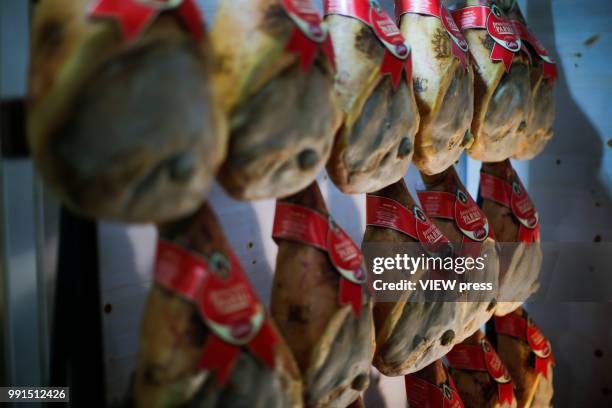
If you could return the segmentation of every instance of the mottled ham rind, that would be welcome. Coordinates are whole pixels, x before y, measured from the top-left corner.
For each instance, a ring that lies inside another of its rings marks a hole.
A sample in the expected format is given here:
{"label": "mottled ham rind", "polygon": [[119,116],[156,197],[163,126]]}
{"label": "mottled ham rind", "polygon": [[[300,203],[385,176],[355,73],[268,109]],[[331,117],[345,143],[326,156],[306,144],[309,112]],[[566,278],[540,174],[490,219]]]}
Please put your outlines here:
{"label": "mottled ham rind", "polygon": [[414,147],[414,140],[419,124],[419,116],[413,90],[403,77],[398,88],[394,91],[391,76],[381,76],[380,68],[386,49],[376,37],[372,29],[358,19],[339,15],[328,15],[326,18],[335,47],[337,70],[335,78],[335,86],[338,102],[343,114],[343,121],[335,140],[333,151],[327,166],[327,171],[331,179],[342,192],[350,194],[365,193],[375,191],[395,182],[404,176],[412,159]]}
{"label": "mottled ham rind", "polygon": [[336,131],[340,125],[341,116],[335,100],[332,65],[321,53],[308,73],[301,70],[299,55],[285,50],[296,26],[285,11],[280,0],[220,0],[211,34],[216,56],[215,78],[223,108],[231,119],[228,155],[219,174],[219,181],[231,196],[243,200],[250,200],[283,197],[293,194],[309,185],[326,163],[331,152]]}
{"label": "mottled ham rind", "polygon": [[[216,373],[198,368],[198,363],[207,340],[212,333],[204,323],[195,305],[169,290],[154,284],[149,294],[142,323],[137,367],[132,386],[130,405],[137,407],[165,407],[192,406],[212,408],[252,407],[269,408],[302,407],[302,386],[299,371],[289,349],[282,339],[274,349],[276,368],[272,370],[246,348],[242,348],[237,361],[225,385],[220,387]],[[203,205],[195,215],[180,221],[158,226],[160,236],[205,258],[215,252],[227,254],[231,251],[216,218],[208,205]]]}
{"label": "mottled ham rind", "polygon": [[[548,371],[548,379],[544,378],[543,375],[535,371],[535,355],[527,342],[508,335],[496,333],[496,349],[500,357],[508,369],[513,380],[515,389],[515,393],[519,407],[551,406],[553,392],[552,381],[553,367],[549,364]],[[521,306],[512,313],[518,316],[524,316],[524,310]],[[536,393],[542,391],[542,394],[536,397]],[[537,402],[542,405],[533,405]],[[543,382],[548,384],[539,385]]]}
{"label": "mottled ham rind", "polygon": [[90,18],[87,14],[92,5],[88,0],[44,0],[36,4],[32,27],[31,59],[29,79],[28,138],[32,155],[42,177],[66,206],[88,216],[134,222],[161,222],[195,211],[203,200],[218,168],[225,157],[228,125],[216,100],[212,83],[212,49],[206,36],[202,41],[195,41],[178,18],[170,13],[160,16],[133,42],[124,41],[119,25],[112,19]]}
{"label": "mottled ham rind", "polygon": [[[462,309],[461,304],[453,302],[436,302],[426,301],[420,292],[404,291],[397,302],[375,302],[374,307],[374,320],[376,332],[376,350],[373,364],[379,371],[388,376],[396,376],[417,372],[446,354],[456,342],[457,326],[461,327]],[[418,242],[414,239],[393,229],[368,225],[364,235],[363,243],[387,243]],[[408,191],[405,181],[401,180],[373,194],[393,199],[411,210],[416,203]],[[421,269],[410,276],[410,280],[417,281],[429,271]],[[415,249],[414,257],[420,256],[422,252]]]}
{"label": "mottled ham rind", "polygon": [[548,142],[553,136],[553,126],[555,119],[555,110],[554,83],[549,79],[543,77],[543,72],[542,63],[534,57],[534,63],[531,67],[531,76],[532,108],[529,113],[527,124],[527,129],[523,136],[519,141],[517,151],[512,157],[519,160],[530,160],[534,158],[542,152]]}
{"label": "mottled ham rind", "polygon": [[[520,223],[513,214],[511,209],[491,200],[483,198],[481,206],[495,233],[496,240],[501,243],[515,243],[511,245],[501,245],[499,253],[500,259],[500,297],[495,310],[495,315],[502,316],[510,313],[522,305],[527,298],[539,289],[539,278],[543,257],[540,242],[529,243],[519,242],[519,235]],[[483,171],[505,180],[512,182],[512,168],[507,162],[483,164]]]}
{"label": "mottled ham rind", "polygon": [[[474,138],[474,142],[468,150],[470,157],[476,160],[487,162],[498,162],[509,158],[517,151],[518,143],[527,130],[527,123],[532,104],[529,60],[521,52],[514,55],[510,72],[506,73],[504,65],[501,61],[491,61],[490,56],[495,43],[485,29],[467,29],[462,32],[468,42],[473,61],[475,74],[474,115],[471,128]],[[490,4],[490,0],[455,0],[448,3],[454,3],[455,7]]]}
{"label": "mottled ham rind", "polygon": [[[306,407],[345,407],[356,400],[369,384],[370,368],[374,350],[374,328],[372,316],[372,303],[367,295],[363,297],[363,306],[360,314],[357,318],[349,305],[339,306],[338,295],[341,276],[330,263],[327,253],[306,244],[284,240],[278,240],[279,247],[271,297],[271,313],[287,343],[293,352],[304,379],[304,399]],[[305,190],[287,199],[286,201],[308,207],[326,215],[327,210],[318,186],[315,182]]]}
{"label": "mottled ham rind", "polygon": [[451,53],[451,40],[439,18],[415,13],[401,15],[400,28],[402,33],[411,46],[412,52],[414,90],[421,120],[415,143],[413,162],[422,173],[435,174],[442,172],[456,162],[465,148],[469,146],[473,140],[470,131],[474,110],[474,71],[470,63],[464,70],[457,58]]}
{"label": "mottled ham rind", "polygon": [[[517,399],[513,396],[511,405],[505,404],[503,405],[499,403],[498,384],[490,375],[488,372],[457,369],[451,369],[451,374],[455,382],[456,387],[466,408],[499,408],[503,407],[508,408],[524,407],[521,405],[517,404]],[[463,344],[481,346],[481,340],[485,338],[485,334],[479,330],[463,342]]]}
{"label": "mottled ham rind", "polygon": [[[488,321],[494,312],[499,294],[499,257],[496,242],[490,236],[482,243],[481,255],[485,260],[486,267],[481,271],[473,270],[468,272],[463,276],[471,282],[492,282],[495,293],[491,295],[483,291],[479,296],[471,290],[470,301],[457,302],[458,306],[462,308],[460,320],[461,324],[456,330],[456,342],[461,342],[475,332]],[[453,166],[442,173],[430,176],[420,173],[428,191],[444,191],[455,195],[458,188],[467,191],[457,175]],[[454,220],[431,218],[452,244],[460,246],[464,236],[457,226]]]}

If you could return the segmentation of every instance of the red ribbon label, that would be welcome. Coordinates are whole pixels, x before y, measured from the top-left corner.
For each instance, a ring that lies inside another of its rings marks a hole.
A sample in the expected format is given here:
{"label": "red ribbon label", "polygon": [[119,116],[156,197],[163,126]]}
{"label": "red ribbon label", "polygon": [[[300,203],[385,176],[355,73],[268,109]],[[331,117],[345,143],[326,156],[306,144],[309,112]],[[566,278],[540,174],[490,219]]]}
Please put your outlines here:
{"label": "red ribbon label", "polygon": [[440,230],[425,214],[416,204],[411,212],[400,203],[390,198],[368,194],[366,197],[366,224],[369,225],[393,229],[406,235],[414,239],[423,244],[423,248],[431,255],[437,255],[443,251],[442,247],[450,247],[450,243]]}
{"label": "red ribbon label", "polygon": [[194,0],[97,0],[87,15],[94,18],[115,19],[118,23],[125,39],[129,42],[135,41],[144,31],[157,17],[160,13],[171,10],[178,15],[196,41],[202,40],[204,33],[204,20],[199,8]]}
{"label": "red ribbon label", "polygon": [[313,6],[311,0],[282,0],[282,4],[285,10],[296,26],[292,35],[286,47],[286,51],[300,54],[301,67],[304,72],[309,72],[313,65],[320,49],[335,69],[335,58],[332,40],[327,26]]}
{"label": "red ribbon label", "polygon": [[185,250],[177,245],[160,240],[158,245],[154,280],[157,284],[174,292],[197,304],[200,313],[204,321],[213,333],[208,339],[201,356],[200,367],[204,369],[216,370],[219,383],[224,384],[232,370],[240,351],[240,346],[246,346],[266,364],[273,369],[275,365],[273,348],[278,342],[278,337],[267,321],[264,310],[246,276],[238,260],[232,252],[227,259],[222,253],[214,253],[208,261]]}
{"label": "red ribbon label", "polygon": [[457,391],[453,379],[446,373],[449,380],[449,384],[436,385],[428,382],[420,378],[413,374],[406,375],[404,378],[407,398],[410,407],[417,408],[464,408],[464,405]]}
{"label": "red ribbon label", "polygon": [[456,224],[462,233],[473,241],[480,242],[486,240],[489,235],[489,225],[486,216],[473,200],[470,195],[458,188],[457,193],[457,197],[455,201],[455,218]]}
{"label": "red ribbon label", "polygon": [[358,247],[350,238],[343,229],[336,224],[331,217],[327,218],[310,208],[290,203],[277,202],[272,235],[274,239],[285,239],[300,242],[317,248],[327,252],[331,263],[341,276],[340,285],[339,304],[343,305],[350,304],[354,313],[357,317],[361,311],[363,286],[367,279],[362,255]]}
{"label": "red ribbon label", "polygon": [[469,49],[468,43],[448,9],[445,0],[396,0],[396,14],[398,18],[402,15],[408,13],[415,13],[428,15],[438,17],[441,21],[445,29],[451,40],[451,48],[452,54],[460,61],[462,68],[467,69],[467,53]]}
{"label": "red ribbon label", "polygon": [[490,58],[493,61],[502,61],[504,65],[506,72],[509,72],[514,54],[521,50],[522,42],[515,32],[513,25],[498,6],[494,5],[489,6],[473,6],[464,8],[452,13],[462,30],[474,28],[487,29],[488,34],[495,42]]}
{"label": "red ribbon label", "polygon": [[536,209],[519,177],[513,169],[509,166],[508,171],[509,182],[500,178],[481,171],[480,190],[480,194],[483,198],[494,201],[510,209],[520,225],[518,241],[521,242],[531,243],[539,241],[539,214]]}
{"label": "red ribbon label", "polygon": [[371,27],[370,12],[370,4],[369,0],[324,0],[324,15],[334,14],[357,18],[367,25]]}
{"label": "red ribbon label", "polygon": [[549,365],[555,365],[551,344],[535,324],[531,318],[525,318],[511,314],[502,317],[494,316],[495,331],[499,334],[504,334],[524,341],[528,343],[532,351],[535,355],[535,371],[542,374],[546,378],[548,378]]}

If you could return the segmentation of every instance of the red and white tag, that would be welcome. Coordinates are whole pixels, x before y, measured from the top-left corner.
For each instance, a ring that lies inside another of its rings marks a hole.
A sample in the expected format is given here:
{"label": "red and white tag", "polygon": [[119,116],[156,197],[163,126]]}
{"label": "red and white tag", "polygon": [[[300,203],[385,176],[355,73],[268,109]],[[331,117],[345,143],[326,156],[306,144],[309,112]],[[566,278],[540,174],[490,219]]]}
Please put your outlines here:
{"label": "red and white tag", "polygon": [[520,225],[519,232],[518,241],[529,243],[538,242],[540,238],[539,225],[539,214],[536,209],[519,177],[511,166],[510,162],[506,161],[504,164],[507,170],[507,181],[503,179],[481,171],[480,190],[480,196],[485,199],[491,200],[511,209],[514,216]]}
{"label": "red and white tag", "polygon": [[461,344],[455,345],[451,351],[446,356],[449,363],[452,368],[472,371],[478,371],[487,372],[490,376],[498,385],[498,400],[501,405],[505,403],[512,405],[513,399],[513,385],[509,372],[488,340],[484,338],[480,341],[480,346],[474,345]]}
{"label": "red and white tag", "polygon": [[455,11],[453,15],[461,30],[470,29],[487,29],[488,34],[495,42],[490,58],[493,61],[502,61],[504,65],[506,72],[509,72],[514,54],[521,50],[521,41],[515,32],[512,24],[500,8],[493,4],[490,6],[471,6]]}
{"label": "red and white tag", "polygon": [[331,217],[326,217],[311,209],[300,205],[281,202],[277,202],[272,235],[276,239],[282,239],[300,242],[317,248],[327,252],[331,263],[341,276],[339,296],[339,305],[351,305],[354,314],[358,316],[361,312],[363,293],[363,287],[367,279],[362,255],[358,247],[350,238],[343,229],[336,224]]}
{"label": "red and white tag", "polygon": [[203,320],[213,333],[209,336],[200,360],[201,369],[215,370],[220,384],[224,384],[233,368],[242,346],[247,347],[268,366],[273,369],[275,365],[274,348],[278,341],[278,336],[268,321],[264,310],[234,253],[227,254],[215,253],[207,260],[189,252],[175,244],[161,240],[158,243],[154,280],[157,284],[196,304]]}
{"label": "red and white tag", "polygon": [[360,20],[372,28],[374,33],[384,46],[386,50],[381,66],[381,75],[390,75],[395,90],[399,86],[403,72],[405,72],[407,82],[410,86],[412,82],[412,60],[410,48],[393,19],[388,14],[381,6],[377,0],[325,0],[324,4],[325,14],[337,14],[355,18]]}
{"label": "red and white tag", "polygon": [[204,35],[204,20],[201,12],[195,0],[97,0],[89,11],[88,16],[93,18],[110,19],[116,20],[126,41],[132,42],[138,39],[149,25],[163,12],[171,11],[177,15],[191,34],[194,40],[198,41],[202,39]]}
{"label": "red and white tag", "polygon": [[404,14],[409,13],[414,13],[428,15],[438,17],[441,21],[445,29],[451,40],[451,48],[452,54],[460,61],[462,68],[467,69],[467,64],[469,47],[467,42],[448,9],[445,0],[395,0],[396,15],[398,19]]}
{"label": "red and white tag", "polygon": [[551,344],[531,319],[518,316],[514,314],[510,314],[502,317],[496,316],[494,318],[495,331],[499,334],[507,335],[525,341],[530,347],[535,356],[535,371],[542,374],[546,378],[548,378],[549,365],[555,365]]}
{"label": "red and white tag", "polygon": [[524,19],[519,9],[515,8],[509,16],[509,19],[512,24],[517,35],[523,43],[528,43],[533,51],[542,61],[544,78],[548,79],[554,82],[557,77],[557,72],[556,63],[550,56],[545,48],[538,39],[528,28],[524,21]]}
{"label": "red and white tag", "polygon": [[457,227],[461,230],[462,233],[473,241],[480,242],[485,241],[489,236],[489,224],[485,215],[468,193],[458,188],[457,193],[457,198],[455,202],[455,219]]}
{"label": "red and white tag", "polygon": [[448,384],[435,385],[418,377],[414,374],[409,374],[404,377],[405,383],[406,394],[409,405],[413,408],[463,408],[464,405],[456,389],[453,379],[448,373],[445,368],[446,373],[449,380]]}
{"label": "red and white tag", "polygon": [[425,251],[432,255],[440,255],[444,253],[452,252],[450,243],[441,231],[425,214],[416,204],[411,211],[400,203],[390,198],[368,194],[366,197],[366,224],[368,225],[393,229],[406,235],[416,240],[422,244]]}
{"label": "red and white tag", "polygon": [[335,58],[332,40],[329,34],[329,29],[313,6],[311,0],[282,0],[282,5],[289,16],[296,26],[286,47],[286,51],[300,54],[301,69],[305,72],[309,72],[320,50],[329,61],[335,70]]}

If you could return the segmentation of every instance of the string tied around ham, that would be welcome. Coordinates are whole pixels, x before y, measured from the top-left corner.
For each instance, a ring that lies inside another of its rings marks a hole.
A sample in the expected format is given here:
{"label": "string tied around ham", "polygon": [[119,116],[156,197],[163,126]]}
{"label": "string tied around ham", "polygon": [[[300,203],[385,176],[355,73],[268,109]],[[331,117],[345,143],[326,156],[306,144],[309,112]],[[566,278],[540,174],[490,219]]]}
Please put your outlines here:
{"label": "string tied around ham", "polygon": [[236,256],[232,252],[226,255],[216,252],[210,255],[207,260],[186,250],[175,244],[159,239],[158,244],[154,276],[155,283],[197,305],[199,313],[207,327],[212,331],[203,348],[199,363],[201,369],[214,370],[219,385],[225,384],[235,365],[242,347],[246,347],[267,366],[273,370],[275,366],[274,348],[279,343],[279,339]]}
{"label": "string tied around ham", "polygon": [[282,239],[299,242],[315,247],[327,253],[330,261],[341,276],[339,294],[339,305],[350,305],[355,316],[359,316],[362,308],[364,285],[367,279],[363,262],[363,257],[360,250],[341,227],[337,225],[331,216],[325,216],[312,209],[296,204],[277,202],[272,235],[274,239]]}

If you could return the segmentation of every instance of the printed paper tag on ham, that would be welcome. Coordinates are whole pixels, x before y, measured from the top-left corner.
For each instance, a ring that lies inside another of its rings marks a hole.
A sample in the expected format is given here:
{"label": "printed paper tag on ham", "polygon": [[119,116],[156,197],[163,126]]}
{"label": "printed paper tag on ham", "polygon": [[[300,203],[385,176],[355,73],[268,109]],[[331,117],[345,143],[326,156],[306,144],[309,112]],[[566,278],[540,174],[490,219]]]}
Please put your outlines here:
{"label": "printed paper tag on ham", "polygon": [[512,184],[511,207],[513,213],[521,224],[527,228],[534,229],[538,227],[539,221],[539,215],[525,188],[517,177]]}
{"label": "printed paper tag on ham", "polygon": [[528,323],[527,334],[527,340],[532,350],[536,356],[544,359],[549,357],[551,355],[552,351],[550,343],[539,329],[537,326],[535,326],[529,319]]}
{"label": "printed paper tag on ham", "polygon": [[510,375],[506,367],[501,360],[487,339],[483,339],[481,343],[484,353],[485,362],[487,370],[491,376],[496,382],[501,383],[507,383],[511,381]]}
{"label": "printed paper tag on ham", "polygon": [[370,0],[324,0],[324,15],[332,14],[343,15],[349,17],[357,18],[367,25],[371,25],[370,16]]}
{"label": "printed paper tag on ham", "polygon": [[290,17],[294,22],[309,39],[318,43],[322,43],[326,38],[328,31],[327,25],[323,22],[321,17],[314,8],[310,0],[282,0],[282,4]]}
{"label": "printed paper tag on ham", "polygon": [[497,6],[492,5],[489,13],[487,17],[486,27],[489,34],[496,43],[491,54],[491,60],[495,61],[501,60],[504,64],[506,71],[509,72],[513,57],[516,52],[520,51],[521,47],[521,41],[517,36],[511,23]]}
{"label": "printed paper tag on ham", "polygon": [[329,258],[334,266],[343,277],[352,282],[360,285],[366,282],[366,275],[363,263],[363,257],[359,249],[343,229],[336,225],[334,221],[330,219],[330,225],[327,238],[328,244]]}
{"label": "printed paper tag on ham", "polygon": [[457,198],[455,202],[455,221],[457,226],[464,235],[474,241],[481,242],[485,240],[489,237],[489,224],[485,215],[470,196],[460,189],[457,192]]}
{"label": "printed paper tag on ham", "polygon": [[211,329],[222,339],[233,345],[243,345],[249,343],[258,332],[265,320],[265,313],[252,287],[248,281],[244,272],[236,259],[229,260],[219,253],[210,258],[209,266],[212,272],[207,275],[202,284],[199,295],[200,312]]}
{"label": "printed paper tag on ham", "polygon": [[371,6],[370,11],[370,17],[371,25],[377,37],[392,54],[397,58],[403,60],[407,59],[410,54],[410,49],[399,29],[393,20],[380,5],[377,1],[370,1]]}
{"label": "printed paper tag on ham", "polygon": [[413,210],[415,221],[415,228],[417,233],[417,237],[422,246],[428,254],[433,256],[437,255],[444,256],[449,256],[452,252],[452,247],[448,239],[443,234],[439,228],[432,222],[418,206],[415,206]]}
{"label": "printed paper tag on ham", "polygon": [[195,40],[201,40],[204,34],[204,28],[203,17],[195,0],[97,0],[89,12],[89,17],[100,18],[111,18],[116,20],[120,27],[122,33],[127,41],[135,41],[144,31],[157,17],[161,12],[173,11],[181,20],[192,35]]}
{"label": "printed paper tag on ham", "polygon": [[467,67],[467,53],[469,49],[467,40],[464,37],[461,31],[458,27],[454,19],[448,10],[443,0],[440,0],[440,19],[451,40],[452,54],[459,59],[461,65],[465,70]]}

